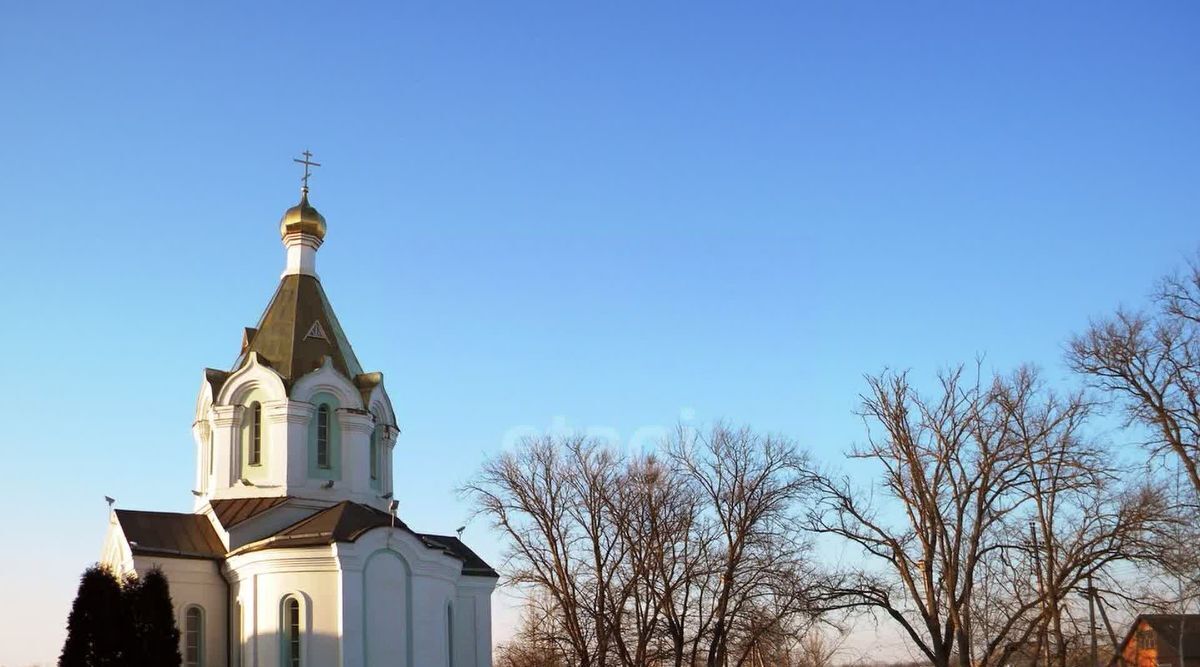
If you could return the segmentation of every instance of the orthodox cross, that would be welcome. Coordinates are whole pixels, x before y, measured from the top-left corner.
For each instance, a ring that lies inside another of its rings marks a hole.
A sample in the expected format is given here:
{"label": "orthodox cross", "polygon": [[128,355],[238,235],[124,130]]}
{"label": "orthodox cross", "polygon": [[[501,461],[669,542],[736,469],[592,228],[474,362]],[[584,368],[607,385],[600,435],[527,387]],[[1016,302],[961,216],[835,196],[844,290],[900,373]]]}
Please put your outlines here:
{"label": "orthodox cross", "polygon": [[303,189],[306,193],[308,189],[308,180],[310,176],[310,167],[317,167],[321,166],[320,163],[313,162],[311,161],[312,153],[307,149],[301,154],[304,156],[304,160],[294,158],[293,161],[304,165],[304,174],[302,179]]}

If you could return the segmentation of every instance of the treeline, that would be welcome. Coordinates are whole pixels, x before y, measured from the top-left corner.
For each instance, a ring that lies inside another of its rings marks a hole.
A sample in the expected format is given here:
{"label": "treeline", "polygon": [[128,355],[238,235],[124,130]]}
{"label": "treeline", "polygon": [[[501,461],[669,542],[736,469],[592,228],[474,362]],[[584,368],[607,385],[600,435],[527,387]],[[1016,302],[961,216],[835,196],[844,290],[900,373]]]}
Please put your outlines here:
{"label": "treeline", "polygon": [[793,633],[812,618],[811,610],[823,604],[805,535],[796,510],[807,488],[807,461],[791,441],[719,427],[708,434],[680,430],[659,456],[623,456],[593,441],[578,437],[531,440],[489,462],[470,489],[481,509],[505,530],[513,552],[505,575],[531,592],[526,640],[573,665],[645,665],[663,661],[677,665],[692,665],[697,659],[737,663],[769,636]]}
{"label": "treeline", "polygon": [[[929,388],[919,389],[905,372],[886,371],[867,377],[860,411],[867,429],[862,444],[846,452],[861,473],[850,476],[811,458],[788,438],[720,424],[702,431],[682,427],[654,453],[626,453],[580,436],[533,438],[487,462],[465,491],[505,538],[509,549],[505,575],[527,596],[526,617],[518,636],[496,658],[501,667],[822,665],[804,645],[818,627],[864,611],[895,625],[929,663],[938,667],[989,667],[1027,660],[1063,667],[1081,660],[1087,592],[1146,605],[1145,591],[1131,591],[1113,567],[1121,562],[1195,583],[1198,568],[1184,545],[1195,538],[1200,475],[1200,271],[1193,265],[1187,273],[1162,280],[1146,312],[1120,311],[1095,323],[1069,343],[1066,362],[1081,380],[1079,388],[1051,388],[1031,366],[991,375],[978,364],[945,370]],[[1125,471],[1111,445],[1096,436],[1095,419],[1117,413],[1145,447],[1144,464]],[[814,556],[814,542],[834,553],[852,553],[845,563],[827,563]],[[1185,494],[1173,493],[1175,474],[1188,482]]]}

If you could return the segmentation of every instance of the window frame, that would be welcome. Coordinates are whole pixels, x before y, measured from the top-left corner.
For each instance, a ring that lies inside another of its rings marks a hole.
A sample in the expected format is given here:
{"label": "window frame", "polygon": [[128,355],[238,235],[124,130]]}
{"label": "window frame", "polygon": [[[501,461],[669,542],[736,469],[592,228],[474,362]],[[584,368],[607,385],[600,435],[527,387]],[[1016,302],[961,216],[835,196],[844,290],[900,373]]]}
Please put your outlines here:
{"label": "window frame", "polygon": [[370,437],[369,449],[370,465],[369,469],[370,473],[370,480],[375,481],[379,481],[379,457],[378,426],[372,430]]}
{"label": "window frame", "polygon": [[317,466],[322,469],[331,469],[330,452],[330,417],[331,410],[328,403],[322,403],[317,407],[316,420],[316,452]]}
{"label": "window frame", "polygon": [[248,454],[248,465],[253,466],[262,466],[262,404],[256,400],[250,404],[250,438]]}
{"label": "window frame", "polygon": [[[205,610],[200,605],[194,604],[185,605],[183,612],[184,626],[181,635],[182,644],[181,667],[205,667],[205,635],[206,625]],[[195,648],[195,661],[189,659],[189,651],[192,647],[189,642],[193,635],[196,639]],[[197,627],[192,628],[193,612]]]}
{"label": "window frame", "polygon": [[1138,630],[1136,638],[1137,646],[1138,651],[1147,650],[1152,650],[1157,648],[1157,640],[1156,633],[1150,629]]}
{"label": "window frame", "polygon": [[304,608],[298,596],[294,594],[289,594],[282,599],[280,607],[280,627],[282,631],[280,635],[281,642],[280,663],[281,667],[302,667],[304,663],[304,648],[303,643],[304,629]]}

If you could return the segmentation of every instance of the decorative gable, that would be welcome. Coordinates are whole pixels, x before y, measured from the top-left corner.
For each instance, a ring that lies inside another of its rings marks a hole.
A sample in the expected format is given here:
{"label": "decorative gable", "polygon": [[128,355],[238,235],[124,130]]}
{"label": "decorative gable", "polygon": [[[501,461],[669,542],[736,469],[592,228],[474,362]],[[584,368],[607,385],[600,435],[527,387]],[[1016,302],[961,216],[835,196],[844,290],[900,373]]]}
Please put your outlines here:
{"label": "decorative gable", "polygon": [[328,342],[328,338],[319,320],[314,320],[304,337],[306,340],[311,338],[323,340]]}

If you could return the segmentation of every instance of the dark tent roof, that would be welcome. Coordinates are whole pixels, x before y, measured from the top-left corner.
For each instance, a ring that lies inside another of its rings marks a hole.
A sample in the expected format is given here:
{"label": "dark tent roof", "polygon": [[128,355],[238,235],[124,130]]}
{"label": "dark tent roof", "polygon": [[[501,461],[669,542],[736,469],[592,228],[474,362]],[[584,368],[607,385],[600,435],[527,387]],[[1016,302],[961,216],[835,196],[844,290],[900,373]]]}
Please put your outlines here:
{"label": "dark tent roof", "polygon": [[[499,577],[494,569],[456,537],[417,533],[387,512],[351,501],[344,501],[313,514],[270,536],[234,551],[258,551],[267,549],[324,546],[339,542],[353,542],[366,532],[375,528],[395,526],[415,536],[428,548],[440,550],[463,561],[463,575]],[[134,555],[157,555],[188,558],[223,559],[228,553],[206,514],[176,513],[116,510],[117,519]],[[213,508],[223,526],[232,526],[285,502],[287,497],[212,501]]]}
{"label": "dark tent roof", "polygon": [[499,576],[492,568],[457,538],[444,536],[419,534],[413,531],[402,521],[388,513],[365,505],[349,501],[344,501],[307,517],[269,537],[247,546],[246,551],[255,551],[278,548],[297,548],[329,545],[338,542],[353,542],[366,532],[375,528],[393,526],[411,533],[429,548],[441,550],[463,561],[463,574],[471,576]]}
{"label": "dark tent roof", "polygon": [[236,525],[283,503],[289,499],[285,495],[276,497],[245,498],[237,499],[214,500],[210,503],[219,521],[226,530]]}
{"label": "dark tent roof", "polygon": [[324,357],[330,357],[334,368],[349,378],[354,378],[363,372],[317,278],[312,275],[284,275],[276,292],[263,314],[257,327],[246,330],[243,348],[234,368],[240,368],[251,351],[256,352],[260,359],[282,375],[286,382],[292,382],[321,366]]}
{"label": "dark tent roof", "polygon": [[456,537],[426,534],[420,534],[419,537],[423,538],[427,543],[433,542],[464,561],[463,573],[467,575],[499,577],[498,573],[472,550]]}
{"label": "dark tent roof", "polygon": [[121,510],[115,510],[117,519],[133,553],[137,555],[159,555],[190,558],[221,559],[227,552],[207,516],[194,514]]}
{"label": "dark tent roof", "polygon": [[[365,505],[348,501],[343,501],[335,505],[320,511],[282,530],[261,542],[251,550],[328,545],[337,542],[350,542],[355,540],[363,533],[374,528],[394,525],[392,515]],[[394,527],[410,530],[401,520],[395,519]]]}

